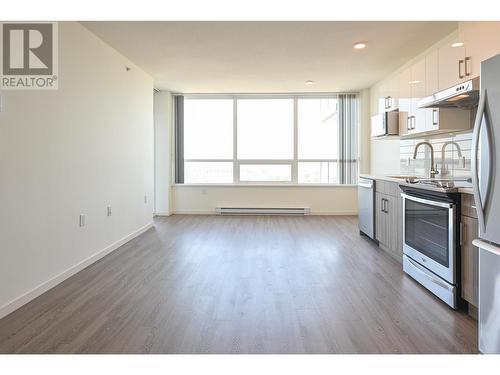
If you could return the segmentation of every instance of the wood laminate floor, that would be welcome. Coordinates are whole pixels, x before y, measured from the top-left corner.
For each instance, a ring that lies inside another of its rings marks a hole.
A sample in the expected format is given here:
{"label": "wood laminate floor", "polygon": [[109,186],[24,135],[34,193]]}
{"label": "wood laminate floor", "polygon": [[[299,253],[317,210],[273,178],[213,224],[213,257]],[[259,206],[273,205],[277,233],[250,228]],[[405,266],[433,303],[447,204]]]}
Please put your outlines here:
{"label": "wood laminate floor", "polygon": [[8,316],[0,320],[0,353],[473,353],[477,352],[477,323],[462,312],[453,311],[402,272],[402,266],[358,233],[356,216],[267,217],[177,216],[155,219],[155,227]]}

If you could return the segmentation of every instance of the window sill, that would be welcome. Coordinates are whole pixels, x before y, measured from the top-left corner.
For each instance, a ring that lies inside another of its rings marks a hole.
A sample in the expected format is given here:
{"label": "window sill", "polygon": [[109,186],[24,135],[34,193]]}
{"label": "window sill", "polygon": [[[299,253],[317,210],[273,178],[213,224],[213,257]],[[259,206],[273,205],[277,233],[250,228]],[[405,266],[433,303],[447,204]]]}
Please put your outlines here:
{"label": "window sill", "polygon": [[248,184],[235,184],[231,183],[227,184],[221,183],[189,183],[184,184],[174,184],[171,186],[176,187],[251,187],[249,188],[258,187],[271,187],[284,188],[295,187],[328,188],[357,187],[357,184],[301,184],[269,184],[264,183]]}

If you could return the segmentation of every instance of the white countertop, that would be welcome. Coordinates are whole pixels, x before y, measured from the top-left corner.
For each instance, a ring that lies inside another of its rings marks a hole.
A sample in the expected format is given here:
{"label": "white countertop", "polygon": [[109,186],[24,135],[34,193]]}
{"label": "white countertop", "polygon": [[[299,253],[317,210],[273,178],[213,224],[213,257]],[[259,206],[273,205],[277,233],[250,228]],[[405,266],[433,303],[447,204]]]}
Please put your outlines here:
{"label": "white countertop", "polygon": [[[406,185],[406,184],[403,178],[406,176],[402,175],[401,174],[401,178],[396,178],[395,176],[397,175],[390,176],[382,175],[360,174],[359,173],[359,177],[375,180],[382,180]],[[469,194],[473,195],[473,192],[472,187],[459,187],[457,191],[460,193]],[[410,177],[416,177],[426,178],[428,177],[422,176],[407,176]]]}

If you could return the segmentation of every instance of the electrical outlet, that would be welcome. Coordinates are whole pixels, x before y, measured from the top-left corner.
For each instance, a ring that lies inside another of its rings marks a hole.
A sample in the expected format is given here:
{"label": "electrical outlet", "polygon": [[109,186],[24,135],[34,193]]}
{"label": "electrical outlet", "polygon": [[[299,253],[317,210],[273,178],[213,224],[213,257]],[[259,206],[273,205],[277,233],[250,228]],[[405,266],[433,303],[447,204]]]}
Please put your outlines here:
{"label": "electrical outlet", "polygon": [[86,223],[86,215],[84,214],[80,214],[79,219],[79,225],[80,227],[84,227]]}
{"label": "electrical outlet", "polygon": [[107,206],[107,216],[111,216],[112,215],[112,211],[111,206]]}

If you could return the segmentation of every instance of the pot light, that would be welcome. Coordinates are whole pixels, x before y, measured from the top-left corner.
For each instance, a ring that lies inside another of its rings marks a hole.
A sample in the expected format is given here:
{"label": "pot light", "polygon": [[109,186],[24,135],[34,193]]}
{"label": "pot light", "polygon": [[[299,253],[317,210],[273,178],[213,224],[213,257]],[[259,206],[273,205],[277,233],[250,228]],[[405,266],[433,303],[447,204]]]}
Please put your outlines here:
{"label": "pot light", "polygon": [[358,44],[357,42],[354,46],[354,49],[363,49],[367,46],[366,43],[360,42]]}
{"label": "pot light", "polygon": [[314,83],[314,81],[310,80],[305,81],[305,84],[308,85],[313,85]]}
{"label": "pot light", "polygon": [[462,42],[456,42],[451,45],[453,48],[464,46],[463,45],[465,44]]}
{"label": "pot light", "polygon": [[417,84],[421,82],[422,81],[416,80],[412,81],[409,81],[409,84]]}

